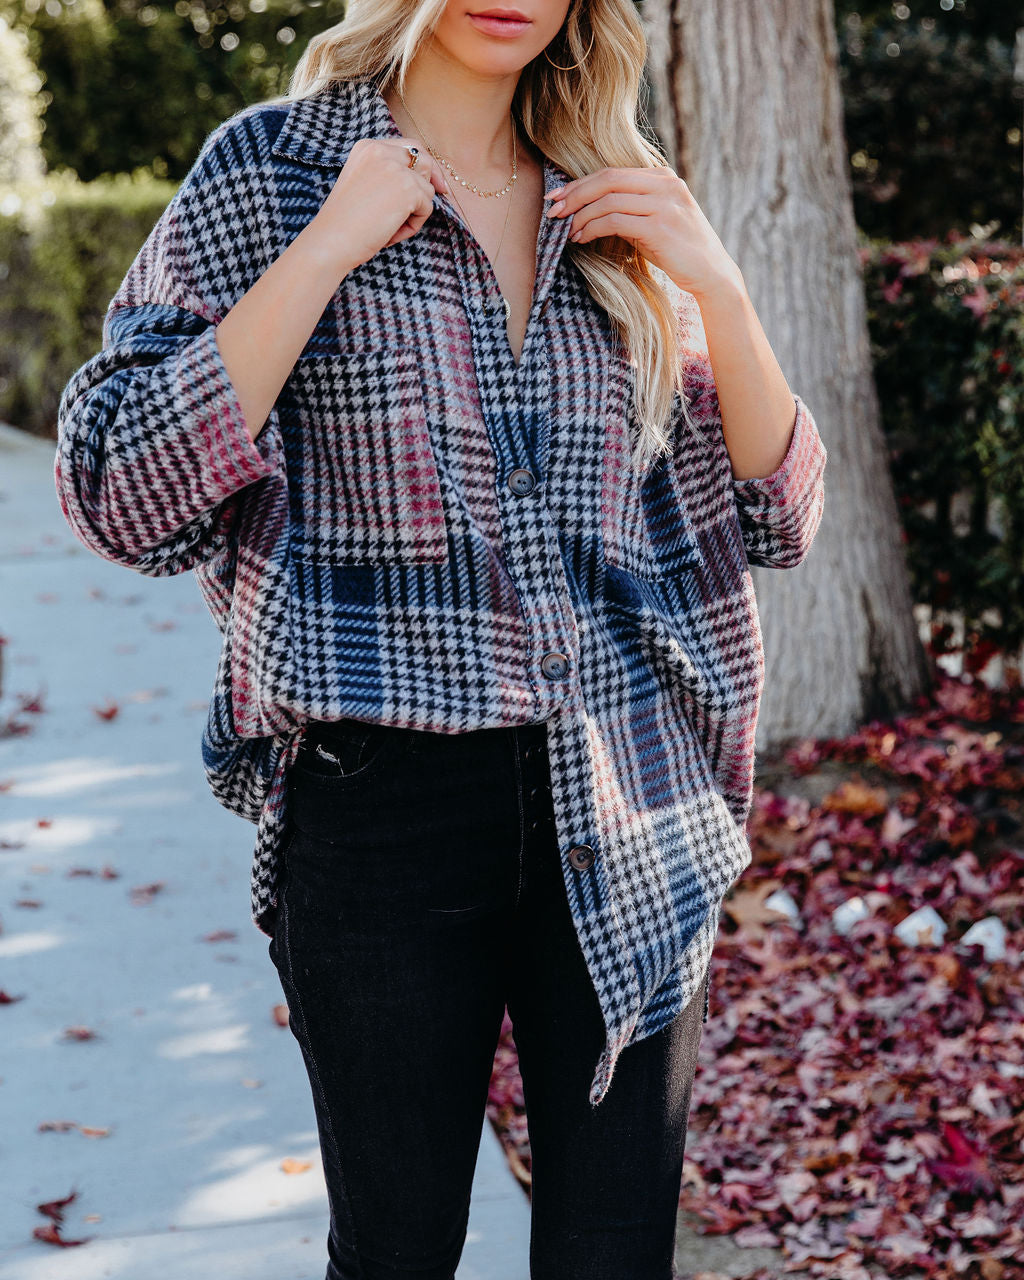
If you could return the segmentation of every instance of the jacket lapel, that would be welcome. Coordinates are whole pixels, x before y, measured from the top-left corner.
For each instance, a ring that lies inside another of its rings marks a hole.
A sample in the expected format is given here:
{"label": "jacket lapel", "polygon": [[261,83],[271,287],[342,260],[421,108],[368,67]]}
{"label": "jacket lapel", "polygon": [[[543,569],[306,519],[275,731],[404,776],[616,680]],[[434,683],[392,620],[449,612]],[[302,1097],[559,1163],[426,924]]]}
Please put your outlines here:
{"label": "jacket lapel", "polygon": [[[403,137],[375,80],[369,78],[361,80],[333,81],[314,94],[294,101],[271,149],[274,155],[308,165],[336,169],[344,164],[355,141],[362,137]],[[569,220],[542,217],[538,238],[538,268],[535,289],[535,301],[542,302],[568,237]],[[452,201],[435,192],[433,205],[472,237],[473,233]],[[544,157],[544,192],[570,181],[569,176]]]}

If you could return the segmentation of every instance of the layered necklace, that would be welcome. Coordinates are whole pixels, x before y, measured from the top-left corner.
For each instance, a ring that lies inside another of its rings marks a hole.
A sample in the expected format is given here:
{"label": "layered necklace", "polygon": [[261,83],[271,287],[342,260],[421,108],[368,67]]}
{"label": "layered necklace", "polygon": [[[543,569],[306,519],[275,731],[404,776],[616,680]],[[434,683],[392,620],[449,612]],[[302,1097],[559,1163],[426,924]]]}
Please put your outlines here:
{"label": "layered necklace", "polygon": [[[459,210],[471,230],[472,225],[454,191],[454,184],[461,185],[480,197],[500,198],[505,195],[509,194],[509,202],[501,237],[491,265],[495,268],[505,236],[511,210],[511,204],[517,177],[517,136],[514,116],[511,117],[512,133],[512,173],[502,188],[491,191],[485,191],[461,177],[447,159],[439,154],[426,140],[424,133],[406,103],[403,95],[399,91],[399,97],[405,110],[430,153],[452,178],[455,182],[449,184],[449,191],[454,199]],[[510,304],[498,288],[501,297],[507,322],[511,314]]]}

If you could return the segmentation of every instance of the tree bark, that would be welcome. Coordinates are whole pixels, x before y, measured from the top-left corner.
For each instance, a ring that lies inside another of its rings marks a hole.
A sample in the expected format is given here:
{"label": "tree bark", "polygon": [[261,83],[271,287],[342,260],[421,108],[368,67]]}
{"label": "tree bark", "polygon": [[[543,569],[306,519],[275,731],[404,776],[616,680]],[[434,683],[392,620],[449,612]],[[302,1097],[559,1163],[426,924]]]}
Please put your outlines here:
{"label": "tree bark", "polygon": [[743,273],[750,296],[791,387],[810,407],[828,452],[824,516],[807,559],[793,569],[752,568],[762,625],[766,671],[755,746],[772,754],[796,736],[843,736],[867,720],[896,714],[929,684],[932,674],[914,619],[901,527],[888,464],[871,364],[864,292],[846,156],[833,0],[724,0],[700,5],[688,0],[644,0],[643,17],[648,32],[652,122],[668,156]]}

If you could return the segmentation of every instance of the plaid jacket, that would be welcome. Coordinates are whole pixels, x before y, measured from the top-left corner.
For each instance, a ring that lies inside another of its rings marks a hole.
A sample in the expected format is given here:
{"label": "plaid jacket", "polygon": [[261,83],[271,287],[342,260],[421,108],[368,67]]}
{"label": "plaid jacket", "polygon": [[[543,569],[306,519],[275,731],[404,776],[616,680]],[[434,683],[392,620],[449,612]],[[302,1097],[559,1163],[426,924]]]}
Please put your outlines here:
{"label": "plaid jacket", "polygon": [[[723,894],[752,858],[744,829],[752,797],[753,741],[765,665],[749,564],[794,567],[805,557],[822,516],[825,452],[811,414],[798,396],[788,454],[767,478],[733,479],[697,300],[674,291],[692,430],[676,397],[672,455],[638,475],[629,468],[632,371],[608,319],[573,264],[567,219],[541,219],[534,295],[520,362],[513,359],[494,271],[453,205],[439,196],[420,233],[379,253],[345,277],[322,315],[254,443],[216,344],[214,327],[319,210],[356,138],[401,136],[377,85],[369,80],[336,84],[306,100],[246,107],[216,128],[130,266],[104,317],[102,348],[71,377],[60,400],[54,483],[74,534],[98,555],[152,577],[192,570],[224,640],[200,749],[216,800],[257,824],[250,901],[257,928],[272,934],[279,860],[288,829],[286,776],[309,720],[352,717],[450,733],[545,720],[565,889],[608,1032],[589,1093],[594,1106],[605,1096],[620,1050],[660,1029],[697,993],[710,960]],[[570,177],[546,161],[545,191]]]}

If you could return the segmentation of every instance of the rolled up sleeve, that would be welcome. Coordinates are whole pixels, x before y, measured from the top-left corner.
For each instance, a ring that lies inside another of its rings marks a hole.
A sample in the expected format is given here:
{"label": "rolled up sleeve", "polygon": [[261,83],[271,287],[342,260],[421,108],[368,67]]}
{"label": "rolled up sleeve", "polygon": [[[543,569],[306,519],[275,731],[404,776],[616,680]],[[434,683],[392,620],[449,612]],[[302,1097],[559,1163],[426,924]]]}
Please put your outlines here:
{"label": "rolled up sleeve", "polygon": [[153,576],[180,573],[217,554],[226,544],[239,511],[242,491],[275,471],[276,408],[254,442],[216,340],[219,309],[204,293],[200,260],[205,190],[200,177],[210,149],[226,127],[222,125],[206,144],[196,164],[154,226],[106,309],[101,349],[75,372],[65,387],[59,404],[54,479],[61,510],[79,541],[104,558]]}
{"label": "rolled up sleeve", "polygon": [[821,521],[824,503],[824,473],[827,454],[813,417],[802,399],[794,394],[795,419],[787,452],[778,467],[768,476],[733,479],[733,489],[746,553],[751,564],[779,568],[795,567],[806,557]]}
{"label": "rolled up sleeve", "polygon": [[[745,551],[749,564],[777,568],[795,567],[806,557],[819,526],[824,507],[824,474],[827,454],[813,416],[802,398],[794,393],[794,421],[785,457],[771,475],[732,480],[732,489]],[[675,307],[686,417],[704,440],[715,442],[727,460],[720,405],[699,306],[692,294],[672,287],[671,292]]]}

